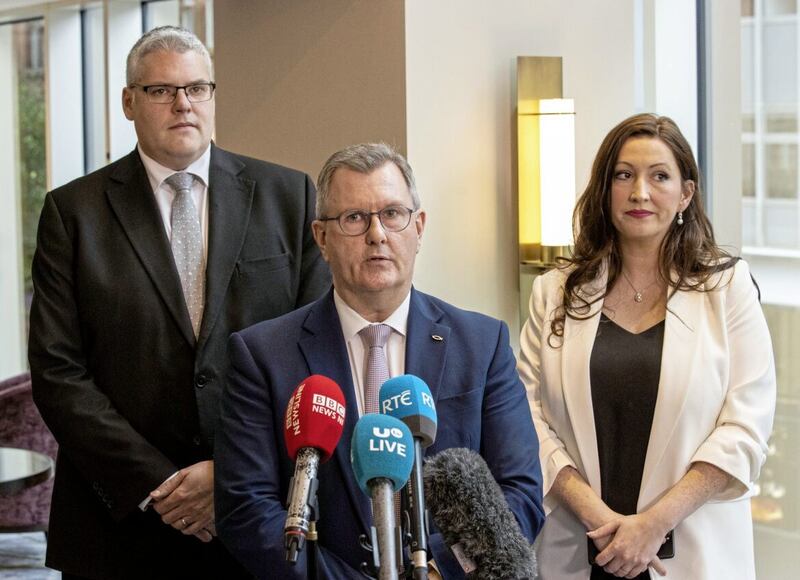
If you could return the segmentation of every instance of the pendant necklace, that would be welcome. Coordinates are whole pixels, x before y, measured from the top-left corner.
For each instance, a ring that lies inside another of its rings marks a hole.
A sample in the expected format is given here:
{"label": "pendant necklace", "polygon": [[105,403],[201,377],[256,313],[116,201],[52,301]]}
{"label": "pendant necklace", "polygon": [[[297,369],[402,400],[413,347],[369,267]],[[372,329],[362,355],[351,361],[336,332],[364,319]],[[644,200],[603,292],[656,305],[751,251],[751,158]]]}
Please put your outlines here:
{"label": "pendant necklace", "polygon": [[647,286],[641,290],[638,291],[622,268],[620,271],[627,282],[631,288],[634,292],[634,298],[633,298],[636,303],[641,303],[643,300],[643,292],[647,290],[654,285],[657,281],[657,279],[652,282]]}

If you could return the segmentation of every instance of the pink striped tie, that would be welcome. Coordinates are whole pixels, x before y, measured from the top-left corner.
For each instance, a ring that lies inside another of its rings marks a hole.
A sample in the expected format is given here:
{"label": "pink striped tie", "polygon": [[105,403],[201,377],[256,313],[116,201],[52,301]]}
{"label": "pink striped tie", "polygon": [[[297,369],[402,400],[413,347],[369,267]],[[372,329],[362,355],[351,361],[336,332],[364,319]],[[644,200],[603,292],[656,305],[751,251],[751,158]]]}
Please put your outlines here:
{"label": "pink striped tie", "polygon": [[379,391],[384,382],[388,380],[390,376],[386,354],[384,349],[392,328],[385,324],[375,324],[363,328],[359,333],[365,345],[368,349],[367,360],[367,368],[365,384],[365,394],[364,413],[379,413]]}
{"label": "pink striped tie", "polygon": [[[381,387],[390,377],[387,358],[384,348],[391,333],[391,327],[385,324],[373,324],[362,329],[359,334],[368,350],[367,361],[367,370],[365,384],[365,396],[364,413],[379,413],[379,392]],[[399,491],[394,494],[394,508],[396,525],[400,525],[401,519],[401,499]]]}

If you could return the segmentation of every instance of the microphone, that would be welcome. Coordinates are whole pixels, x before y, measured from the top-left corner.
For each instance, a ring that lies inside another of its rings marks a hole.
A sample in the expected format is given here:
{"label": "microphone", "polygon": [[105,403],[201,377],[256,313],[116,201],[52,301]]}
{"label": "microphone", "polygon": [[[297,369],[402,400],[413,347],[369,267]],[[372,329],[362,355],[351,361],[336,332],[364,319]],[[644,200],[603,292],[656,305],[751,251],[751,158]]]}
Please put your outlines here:
{"label": "microphone", "polygon": [[424,473],[425,492],[434,522],[442,533],[445,541],[469,577],[486,580],[534,579],[536,571],[535,556],[507,503],[502,491],[482,457],[473,451],[462,448],[449,448],[425,460]]}
{"label": "microphone", "polygon": [[414,453],[414,460],[408,485],[403,488],[402,494],[405,517],[403,524],[410,537],[410,549],[414,580],[425,580],[428,576],[428,533],[423,480],[423,448],[427,448],[435,441],[437,429],[437,415],[431,391],[423,380],[413,375],[403,375],[389,379],[380,388],[380,412],[402,420],[409,429],[413,437]]}
{"label": "microphone", "polygon": [[373,518],[373,548],[377,542],[377,564],[380,580],[398,580],[397,552],[399,547],[395,544],[395,525],[393,498],[393,493],[401,488],[408,479],[413,461],[412,436],[407,426],[400,420],[389,416],[377,414],[368,414],[361,417],[355,427],[351,444],[351,461],[355,477],[359,486],[372,500]]}
{"label": "microphone", "polygon": [[294,565],[307,540],[316,540],[314,525],[317,516],[316,495],[318,486],[317,473],[319,464],[329,459],[341,437],[345,419],[344,396],[340,388],[332,379],[319,375],[312,375],[298,385],[290,398],[286,409],[284,434],[288,455],[292,461],[296,461],[294,475],[290,482],[290,489],[287,501],[287,515],[284,528],[286,559],[290,564]]}

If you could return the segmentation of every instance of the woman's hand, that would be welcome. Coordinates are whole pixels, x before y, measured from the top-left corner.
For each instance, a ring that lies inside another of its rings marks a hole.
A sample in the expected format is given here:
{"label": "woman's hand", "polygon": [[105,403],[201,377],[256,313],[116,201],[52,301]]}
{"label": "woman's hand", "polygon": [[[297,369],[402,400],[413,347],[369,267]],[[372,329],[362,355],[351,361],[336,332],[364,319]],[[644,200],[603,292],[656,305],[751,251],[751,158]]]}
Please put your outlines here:
{"label": "woman's hand", "polygon": [[663,526],[647,513],[618,517],[587,534],[601,551],[595,559],[595,563],[609,573],[623,578],[634,578],[651,566],[661,576],[666,576],[666,570],[656,554],[663,543],[668,530],[662,530]]}
{"label": "woman's hand", "polygon": [[603,536],[596,538],[590,538],[596,547],[598,555],[610,544],[613,539],[613,534],[608,534],[610,535]]}

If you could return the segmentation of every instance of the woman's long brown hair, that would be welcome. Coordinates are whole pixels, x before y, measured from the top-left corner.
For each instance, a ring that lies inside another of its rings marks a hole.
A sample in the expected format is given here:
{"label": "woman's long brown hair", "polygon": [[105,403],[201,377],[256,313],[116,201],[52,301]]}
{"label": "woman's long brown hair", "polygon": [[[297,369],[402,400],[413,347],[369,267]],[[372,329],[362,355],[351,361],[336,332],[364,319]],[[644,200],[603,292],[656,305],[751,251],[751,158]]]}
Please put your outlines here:
{"label": "woman's long brown hair", "polygon": [[[584,319],[589,318],[591,305],[604,298],[620,274],[622,265],[617,232],[611,220],[611,184],[620,150],[626,141],[633,137],[647,137],[660,139],[673,153],[683,181],[690,180],[695,184],[695,194],[683,213],[683,226],[673,222],[662,242],[659,252],[659,274],[670,288],[670,297],[678,290],[702,290],[712,275],[732,267],[737,260],[716,245],[711,224],[704,211],[699,171],[690,146],[672,119],[652,114],[638,114],[619,123],[604,139],[595,158],[589,183],[576,205],[573,216],[573,230],[576,240],[572,258],[559,258],[561,268],[572,265],[563,289],[563,306],[557,310],[551,324],[551,336],[563,337],[565,318]],[[593,295],[582,295],[579,290],[586,287],[599,276],[604,265],[608,268],[606,288]]]}

